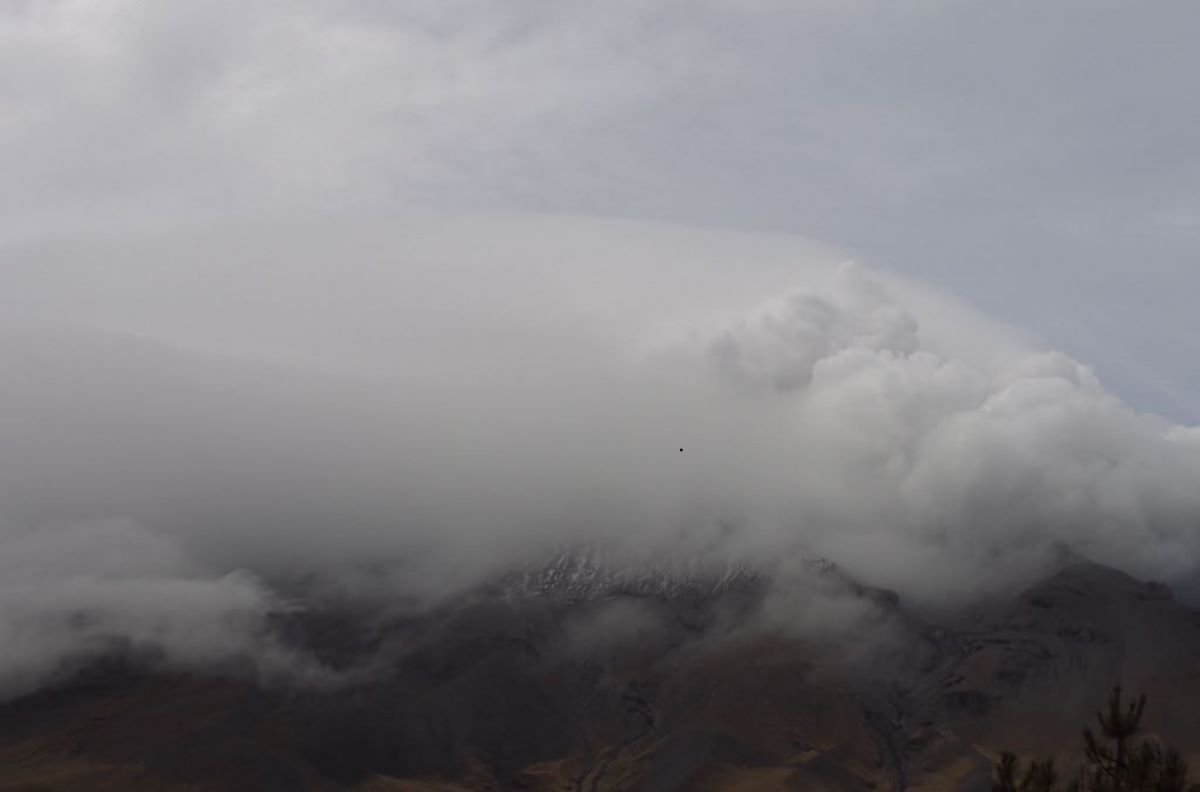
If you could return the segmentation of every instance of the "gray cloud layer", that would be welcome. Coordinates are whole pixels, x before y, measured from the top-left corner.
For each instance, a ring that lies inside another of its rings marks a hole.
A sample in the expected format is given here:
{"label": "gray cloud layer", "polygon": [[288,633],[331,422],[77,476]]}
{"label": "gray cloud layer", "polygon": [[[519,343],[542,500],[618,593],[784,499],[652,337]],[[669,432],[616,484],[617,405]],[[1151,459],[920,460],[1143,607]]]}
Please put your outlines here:
{"label": "gray cloud layer", "polygon": [[313,574],[351,586],[369,572],[397,593],[435,600],[563,546],[586,543],[636,555],[764,565],[786,558],[828,556],[855,575],[927,606],[954,604],[1030,580],[1066,547],[1138,574],[1177,581],[1195,572],[1200,434],[1128,408],[1104,389],[1089,369],[914,284],[838,263],[832,252],[795,240],[563,218],[439,218],[423,215],[230,229],[228,224],[123,237],[63,236],[11,250],[6,285],[0,487],[3,508],[0,629],[27,648],[7,674],[24,677],[107,639],[159,644],[181,663],[262,650],[261,622],[278,604],[262,582]]}
{"label": "gray cloud layer", "polygon": [[1080,0],[1028,8],[967,0],[779,2],[775,0],[581,4],[542,2],[263,2],[7,1],[0,10],[0,98],[5,110],[0,142],[2,236],[62,226],[235,209],[348,208],[386,203],[457,210],[532,210],[667,219],[702,225],[782,230],[853,246],[863,259],[937,283],[1094,364],[1120,394],[1142,406],[1189,421],[1199,420],[1193,294],[1199,288],[1200,214],[1196,198],[1200,115],[1188,98],[1200,61],[1193,39],[1200,11],[1187,0],[1143,4]]}
{"label": "gray cloud layer", "polygon": [[[367,562],[402,592],[440,597],[513,562],[574,540],[751,562],[795,554],[828,555],[863,577],[931,605],[1003,587],[1033,575],[1063,544],[1138,574],[1178,580],[1194,572],[1197,456],[1196,413],[1197,157],[1200,117],[1186,98],[1197,63],[1194,3],[1067,2],[1034,9],[969,2],[738,2],[565,4],[541,2],[172,2],[0,0],[0,386],[0,645],[13,647],[0,667],[6,689],[29,689],[57,664],[117,641],[158,648],[183,665],[259,658],[261,673],[288,662],[263,634],[279,576],[312,570],[345,582]],[[791,238],[540,215],[530,210],[675,220],[700,225],[781,230],[844,242],[864,261],[950,289],[1050,341],[1032,341],[931,290],[874,271],[832,271],[841,254]]]}

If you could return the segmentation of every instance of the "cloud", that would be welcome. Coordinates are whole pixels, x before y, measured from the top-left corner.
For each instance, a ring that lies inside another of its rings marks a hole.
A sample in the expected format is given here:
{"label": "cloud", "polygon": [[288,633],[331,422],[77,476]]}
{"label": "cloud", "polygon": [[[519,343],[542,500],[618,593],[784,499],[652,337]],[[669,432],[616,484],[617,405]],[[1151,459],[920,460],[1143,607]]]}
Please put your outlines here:
{"label": "cloud", "polygon": [[[930,606],[1018,583],[1051,561],[1062,544],[1139,574],[1176,580],[1194,573],[1196,430],[1172,423],[1193,413],[1194,235],[1187,234],[1198,114],[1182,101],[1196,65],[1185,6],[1138,10],[1068,3],[1027,15],[979,4],[932,1],[900,12],[887,2],[611,3],[594,8],[541,2],[291,3],[0,2],[0,323],[0,542],[53,568],[45,588],[0,565],[9,623],[45,627],[14,675],[32,681],[80,648],[119,639],[160,646],[171,658],[208,657],[188,636],[206,636],[216,657],[264,651],[256,630],[275,607],[274,584],[307,573],[437,600],[562,544],[610,544],[622,551],[763,563],[784,555],[829,555],[855,574]],[[1051,340],[1030,339],[933,290],[870,268],[829,275],[847,254],[789,237],[697,230],[539,212],[673,219],[712,226],[783,229],[851,243],[865,262],[923,277]],[[106,572],[62,566],[103,561],[90,531],[144,564]],[[187,615],[179,632],[149,600]],[[90,601],[97,613],[62,621]]]}
{"label": "cloud", "polygon": [[722,328],[708,343],[705,353],[725,376],[752,386],[762,384],[784,392],[801,389],[811,384],[817,362],[844,350],[855,348],[875,352],[884,351],[907,356],[918,349],[917,324],[914,319],[889,301],[881,289],[853,268],[845,267],[840,273],[836,290],[829,295],[797,292],[762,306],[732,327]]}
{"label": "cloud", "polygon": [[792,293],[708,334],[694,353],[725,382],[752,391],[754,409],[774,412],[782,437],[756,439],[746,453],[763,454],[754,469],[774,484],[751,485],[758,505],[774,503],[780,532],[775,538],[838,561],[867,580],[903,591],[926,603],[959,598],[1024,579],[1065,546],[1144,576],[1178,578],[1190,573],[1197,534],[1192,525],[1199,503],[1188,484],[1200,469],[1200,449],[1185,430],[1128,408],[1104,389],[1090,369],[1060,353],[1032,350],[1000,364],[950,354],[925,338],[920,321],[872,277],[854,268],[841,270],[829,291]]}
{"label": "cloud", "polygon": [[105,520],[82,524],[44,524],[23,530],[6,524],[0,531],[0,643],[5,649],[0,665],[0,698],[26,693],[96,657],[116,654],[172,667],[214,673],[253,673],[264,679],[281,678],[320,681],[321,671],[276,642],[270,633],[266,618],[287,608],[248,572],[215,573],[196,567],[176,541],[123,520]]}
{"label": "cloud", "polygon": [[865,581],[896,589],[914,603],[954,602],[1031,579],[1067,546],[1140,575],[1176,580],[1191,573],[1200,503],[1191,484],[1200,459],[1192,431],[1130,409],[1106,391],[1088,367],[987,321],[941,295],[855,266],[837,268],[837,255],[800,241],[609,222],[546,218],[442,218],[418,217],[262,226],[234,234],[224,225],[116,239],[51,240],[11,251],[9,313],[40,302],[39,312],[5,331],[4,471],[0,492],[4,512],[25,527],[126,517],[171,538],[192,561],[219,575],[246,568],[262,579],[395,565],[384,577],[410,595],[440,598],[558,547],[590,542],[632,552],[763,563],[784,556],[826,556]]}
{"label": "cloud", "polygon": [[580,161],[570,141],[592,146],[598,129],[653,103],[717,63],[690,59],[704,34],[694,28],[654,24],[655,12],[628,5],[603,11],[534,2],[515,5],[502,14],[482,2],[414,3],[397,10],[363,0],[335,8],[318,2],[285,7],[272,3],[184,3],[167,10],[119,0],[10,5],[0,10],[8,61],[21,80],[3,84],[10,142],[0,153],[5,166],[25,187],[0,194],[0,203],[21,221],[8,224],[10,233],[98,213],[108,221],[148,210],[168,216],[232,206],[246,209],[344,206],[393,200],[464,205],[468,190],[510,194],[528,167],[561,186],[595,184],[612,162]]}
{"label": "cloud", "polygon": [[1,238],[20,238],[74,226],[100,227],[237,212],[432,207],[448,211],[561,212],[668,220],[729,228],[776,229],[851,245],[864,259],[946,287],[1094,365],[1123,398],[1184,420],[1196,421],[1193,334],[1190,295],[1197,289],[1196,240],[1181,221],[1195,177],[1200,116],[1183,97],[1198,66],[1190,37],[1197,11],[1188,3],[1167,3],[1130,13],[1118,2],[1067,2],[1029,14],[979,3],[796,2],[607,3],[600,7],[542,2],[343,3],[183,2],[152,6],[121,0],[0,3],[2,132]]}

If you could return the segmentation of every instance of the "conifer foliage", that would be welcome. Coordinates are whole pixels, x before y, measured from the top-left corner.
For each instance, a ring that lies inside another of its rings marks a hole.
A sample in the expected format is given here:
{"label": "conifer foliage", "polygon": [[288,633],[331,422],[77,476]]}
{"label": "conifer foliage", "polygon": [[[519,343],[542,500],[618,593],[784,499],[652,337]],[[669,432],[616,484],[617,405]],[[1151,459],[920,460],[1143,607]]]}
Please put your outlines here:
{"label": "conifer foliage", "polygon": [[1105,708],[1097,713],[1099,732],[1086,727],[1083,731],[1084,759],[1077,776],[1064,786],[1059,786],[1060,775],[1053,758],[1031,761],[1024,769],[1014,753],[1003,753],[996,769],[991,792],[1200,792],[1200,784],[1189,783],[1187,764],[1176,750],[1150,738],[1141,738],[1141,725],[1146,703],[1145,695],[1126,703],[1119,685],[1111,691]]}

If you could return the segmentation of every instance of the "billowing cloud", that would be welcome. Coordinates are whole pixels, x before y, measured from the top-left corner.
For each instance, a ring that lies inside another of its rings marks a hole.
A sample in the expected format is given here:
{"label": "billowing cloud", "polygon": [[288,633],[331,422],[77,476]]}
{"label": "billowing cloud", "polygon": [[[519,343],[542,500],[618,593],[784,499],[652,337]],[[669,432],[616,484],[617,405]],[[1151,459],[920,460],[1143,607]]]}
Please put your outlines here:
{"label": "billowing cloud", "polygon": [[[284,604],[276,589],[300,579],[437,600],[556,549],[583,545],[670,566],[772,565],[821,556],[922,606],[949,605],[1024,581],[1069,549],[1142,575],[1177,581],[1195,573],[1199,432],[1175,422],[1193,413],[1194,145],[1199,117],[1185,97],[1197,64],[1187,3],[1137,11],[1112,3],[1063,3],[1028,14],[983,4],[932,1],[900,12],[887,2],[515,3],[129,2],[0,2],[0,465],[0,639],[16,647],[0,659],[1,684],[24,690],[74,658],[121,643],[179,664],[277,663],[265,626]],[[836,267],[847,254],[796,239],[536,212],[670,219],[707,226],[784,229],[854,245],[868,268]],[[1051,339],[1028,338],[933,290],[870,267],[921,275]]]}
{"label": "billowing cloud", "polygon": [[[1086,366],[985,320],[945,297],[853,265],[807,243],[631,224],[542,218],[424,219],[407,235],[367,221],[319,223],[317,232],[270,224],[236,237],[220,229],[14,248],[7,276],[23,297],[10,299],[0,415],[4,561],[0,573],[6,631],[24,636],[10,675],[33,680],[50,665],[113,640],[156,647],[184,665],[259,656],[271,646],[263,621],[281,605],[272,589],[302,580],[434,602],[566,548],[583,546],[666,569],[738,566],[770,572],[805,559],[828,558],[863,582],[890,587],[916,607],[953,607],[1030,580],[1070,550],[1140,575],[1178,581],[1196,572],[1200,447],[1194,430],[1134,411],[1110,394]],[[41,301],[40,319],[14,317],[31,301]],[[86,273],[102,259],[99,286]]]}

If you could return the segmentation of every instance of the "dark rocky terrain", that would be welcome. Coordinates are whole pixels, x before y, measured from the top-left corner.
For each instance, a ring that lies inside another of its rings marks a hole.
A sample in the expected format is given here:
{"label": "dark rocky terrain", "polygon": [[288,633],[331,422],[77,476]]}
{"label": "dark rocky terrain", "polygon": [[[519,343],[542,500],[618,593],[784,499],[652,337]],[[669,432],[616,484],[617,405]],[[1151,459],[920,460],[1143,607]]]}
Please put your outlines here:
{"label": "dark rocky terrain", "polygon": [[[115,656],[75,672],[49,689],[0,705],[0,790],[511,790],[579,792],[610,790],[987,790],[991,764],[1000,749],[1077,756],[1079,733],[1115,680],[1149,695],[1147,727],[1200,759],[1200,614],[1177,602],[1167,589],[1088,562],[1070,564],[1017,596],[940,623],[909,613],[895,595],[850,581],[831,565],[811,564],[802,584],[783,595],[767,577],[743,569],[610,572],[585,559],[561,558],[427,613],[366,616],[351,609],[315,608],[279,622],[279,633],[336,666],[361,669],[340,686],[321,688],[251,682],[232,669],[210,675],[180,674],[141,658]],[[788,613],[805,611],[807,601],[819,601],[826,621],[788,629]]]}

